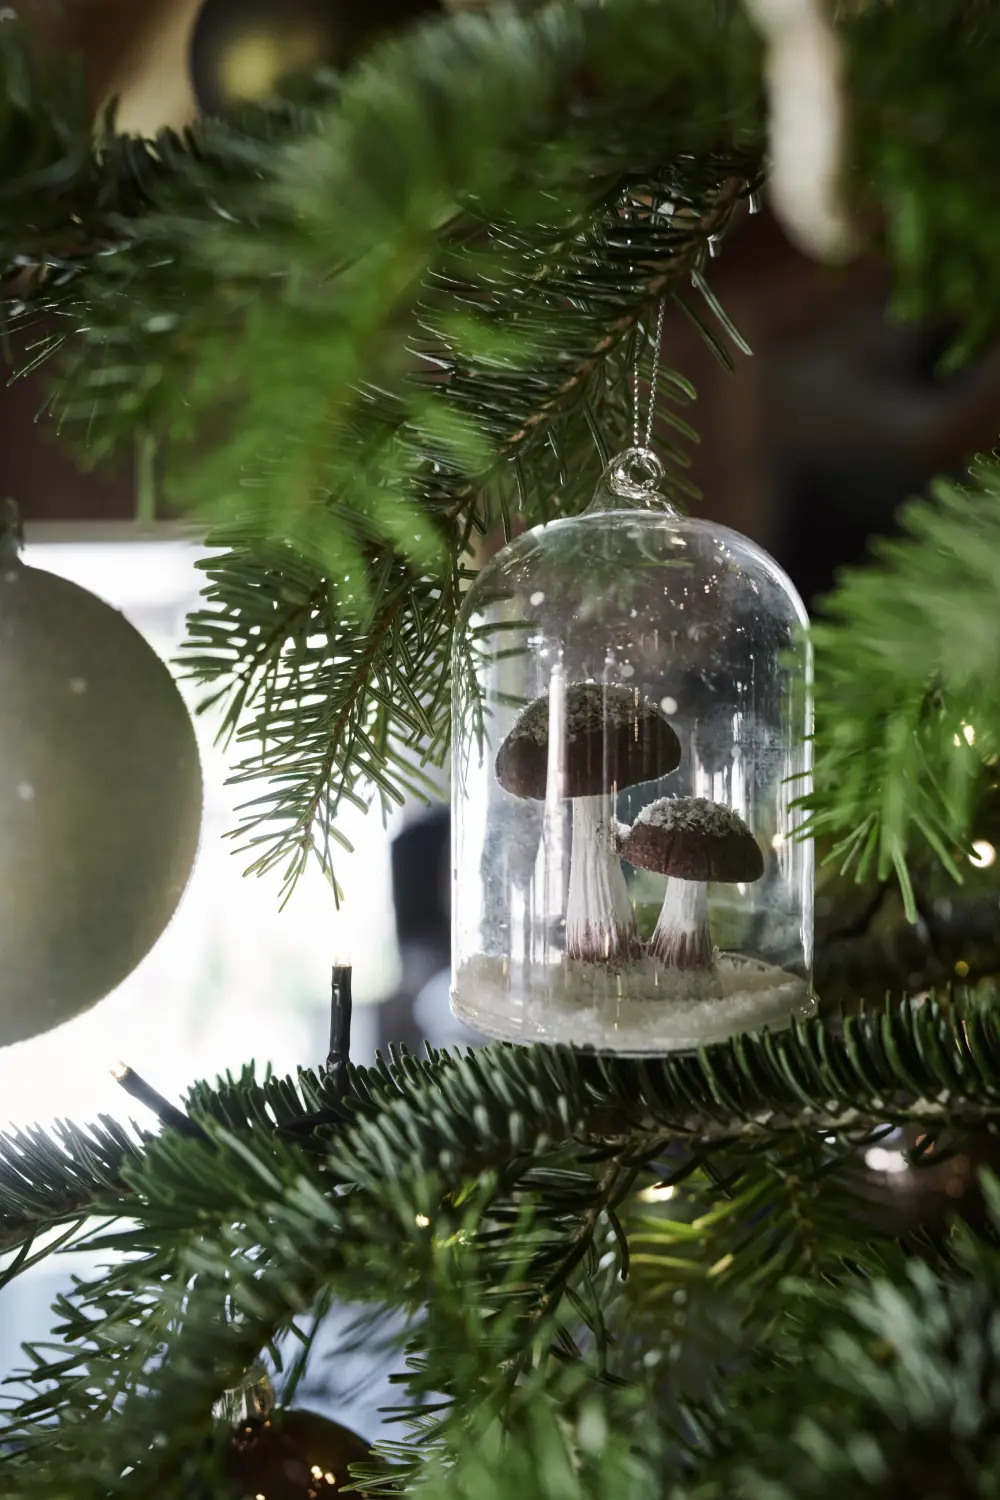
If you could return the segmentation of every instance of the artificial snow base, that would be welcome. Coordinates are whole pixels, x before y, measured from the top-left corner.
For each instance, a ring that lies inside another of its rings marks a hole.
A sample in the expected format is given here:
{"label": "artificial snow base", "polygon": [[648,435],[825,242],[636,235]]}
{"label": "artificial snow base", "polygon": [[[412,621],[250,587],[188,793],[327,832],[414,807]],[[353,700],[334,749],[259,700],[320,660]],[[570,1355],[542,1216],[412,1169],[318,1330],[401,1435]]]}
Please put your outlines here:
{"label": "artificial snow base", "polygon": [[817,1005],[807,981],[774,965],[738,955],[717,953],[714,976],[667,968],[648,958],[621,970],[570,960],[558,965],[520,964],[479,954],[460,967],[452,986],[452,1007],[456,1018],[490,1038],[525,1043],[567,1044],[635,1056],[693,1049],[740,1033],[787,1028],[793,1019],[813,1016]]}

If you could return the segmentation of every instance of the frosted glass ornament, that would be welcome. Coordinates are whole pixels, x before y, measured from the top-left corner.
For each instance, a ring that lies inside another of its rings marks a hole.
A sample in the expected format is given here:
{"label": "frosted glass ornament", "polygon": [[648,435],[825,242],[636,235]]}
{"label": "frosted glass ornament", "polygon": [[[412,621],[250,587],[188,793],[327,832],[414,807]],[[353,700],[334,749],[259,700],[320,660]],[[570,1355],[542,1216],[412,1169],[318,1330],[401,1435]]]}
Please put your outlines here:
{"label": "frosted glass ornament", "polygon": [[202,773],[193,724],[171,674],[141,634],[117,611],[75,583],[21,562],[0,518],[0,1047],[44,1033],[80,1014],[110,993],[136,968],[164,932],[186,887],[198,850],[202,821]]}
{"label": "frosted glass ornament", "polygon": [[693,1048],[743,1031],[783,1027],[812,1011],[813,852],[811,842],[793,837],[799,819],[791,803],[810,789],[811,671],[805,610],[789,579],[761,547],[725,526],[677,515],[661,492],[662,467],[649,451],[633,448],[610,465],[587,512],[534,529],[504,548],[481,572],[468,592],[456,631],[453,775],[453,1011],[460,1020],[487,1036],[522,1042],[568,1043],[635,1055]]}

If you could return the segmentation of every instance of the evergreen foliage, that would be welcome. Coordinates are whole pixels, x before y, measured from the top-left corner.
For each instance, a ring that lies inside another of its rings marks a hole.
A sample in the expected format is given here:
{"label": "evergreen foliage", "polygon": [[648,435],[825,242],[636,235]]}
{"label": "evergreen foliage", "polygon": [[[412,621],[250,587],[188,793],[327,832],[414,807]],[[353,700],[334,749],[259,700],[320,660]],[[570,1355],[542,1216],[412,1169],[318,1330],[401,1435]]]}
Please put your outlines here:
{"label": "evergreen foliage", "polygon": [[[884,1135],[887,1122],[983,1129],[998,1119],[1000,1034],[994,1016],[926,1006],[848,1021],[841,1041],[816,1024],[783,1037],[743,1038],[699,1056],[635,1062],[563,1050],[498,1048],[353,1070],[346,1101],[319,1075],[256,1081],[252,1073],[193,1090],[187,1105],[207,1140],[165,1132],[141,1151],[122,1132],[65,1130],[59,1143],[13,1134],[2,1141],[0,1239],[12,1264],[68,1225],[86,1227],[73,1241],[123,1255],[111,1271],[58,1300],[57,1345],[29,1349],[33,1369],[7,1413],[7,1489],[20,1500],[44,1494],[71,1465],[76,1496],[188,1494],[211,1470],[212,1404],[286,1334],[335,1299],[404,1313],[414,1447],[394,1449],[394,1462],[408,1474],[424,1449],[468,1456],[471,1472],[440,1476],[444,1489],[473,1482],[476,1432],[488,1443],[491,1421],[543,1423],[527,1443],[566,1445],[565,1413],[615,1429],[621,1415],[598,1416],[607,1400],[635,1406],[656,1394],[641,1335],[651,1331],[679,1352],[686,1314],[717,1357],[742,1368],[747,1349],[738,1320],[796,1337],[800,1295],[785,1279],[807,1273],[814,1288],[866,1273],[906,1280],[898,1244],[871,1229],[855,1184],[857,1151]],[[726,1433],[687,1458],[693,1414],[710,1395],[671,1363],[672,1426],[659,1410],[648,1434],[661,1464],[716,1464]],[[641,1206],[636,1191],[654,1179],[678,1186],[669,1216]],[[611,1444],[600,1464],[639,1462]],[[585,1470],[570,1493],[593,1494]],[[101,1413],[115,1426],[110,1448]],[[821,1379],[797,1378],[821,1394]],[[944,1268],[953,1252],[933,1252]]]}
{"label": "evergreen foliage", "polygon": [[[766,128],[759,41],[738,0],[620,0],[604,5],[567,3],[450,17],[386,42],[344,80],[318,77],[297,98],[146,143],[106,136],[95,153],[80,94],[28,51],[16,24],[0,27],[2,89],[0,259],[11,292],[6,317],[35,360],[56,354],[51,397],[62,424],[98,459],[149,430],[161,435],[174,493],[218,528],[204,609],[192,620],[189,666],[225,703],[245,751],[238,775],[263,787],[248,808],[245,829],[259,871],[279,866],[290,884],[315,851],[331,875],[336,809],[346,800],[393,802],[420,789],[447,746],[451,632],[470,543],[486,529],[581,508],[626,422],[625,378],[636,332],[664,294],[682,299],[724,361],[739,342],[705,282],[708,250],[762,174]],[[991,64],[1000,46],[996,11],[964,0],[842,6],[855,147],[850,164],[856,209],[891,254],[902,311],[960,319],[955,358],[980,343],[994,319]],[[893,656],[906,608],[888,563],[868,569],[835,600],[819,642],[821,683],[860,657],[848,706],[838,687],[830,734],[821,692],[817,822],[876,855],[880,871],[905,869],[915,837],[954,859],[970,829],[971,801],[958,796],[974,760],[943,731],[914,743],[901,726],[919,719],[931,673],[915,682],[906,664],[935,658],[938,620],[910,608],[905,657]],[[683,501],[690,389],[681,371],[660,377],[660,443]],[[877,778],[866,751],[884,735],[884,677],[899,670],[908,687],[894,689],[896,743],[879,749]],[[935,582],[961,606],[967,561],[956,554]],[[890,634],[870,635],[870,613],[881,608]]]}
{"label": "evergreen foliage", "polygon": [[[309,1365],[312,1328],[336,1299],[397,1315],[409,1431],[363,1487],[451,1500],[768,1497],[995,1496],[1000,1188],[984,1176],[985,1224],[911,1242],[874,1221],[857,1164],[891,1124],[991,1142],[1000,1116],[1000,1028],[987,998],[954,992],[678,1057],[636,1063],[559,1050],[495,1048],[353,1070],[346,1099],[318,1074],[232,1078],[194,1087],[187,1105],[204,1136],[127,1131],[110,1122],[0,1137],[0,1286],[61,1244],[115,1252],[113,1269],[59,1299],[52,1343],[30,1348],[0,1426],[0,1482],[10,1500],[218,1494],[218,1454],[229,1438],[212,1405],[268,1361],[283,1366],[290,1399]],[[258,871],[281,870],[287,889],[314,852],[332,878],[338,807],[425,791],[447,745],[451,629],[479,536],[581,508],[627,424],[627,379],[638,335],[664,295],[680,301],[725,363],[742,345],[709,288],[709,253],[763,177],[768,126],[760,41],[737,0],[565,0],[438,19],[382,45],[347,76],[308,79],[290,99],[148,143],[94,134],[66,64],[34,56],[16,23],[0,23],[0,283],[8,335],[22,365],[50,358],[52,407],[65,432],[99,459],[151,431],[160,438],[173,486],[218,543],[186,653],[244,751],[237,776],[258,791],[243,825]],[[899,884],[911,917],[933,877],[958,875],[996,765],[1000,474],[992,458],[905,513],[906,535],[840,584],[817,631],[818,765],[807,825],[852,875]],[[994,81],[1000,61],[1000,8],[974,0],[858,0],[837,6],[851,99],[850,185],[856,218],[888,253],[903,311],[957,320],[956,361],[981,345],[997,323]],[[676,499],[698,503],[685,477],[692,392],[681,371],[660,374],[659,439]],[[882,970],[866,953],[856,1000]],[[668,1203],[642,1197],[655,1182],[676,1189]]]}
{"label": "evergreen foliage", "polygon": [[[984,791],[984,767],[994,763],[1000,746],[996,670],[1000,649],[997,605],[1000,577],[995,564],[1000,546],[1000,468],[994,458],[976,462],[968,489],[941,481],[934,486],[933,503],[916,501],[900,513],[905,539],[877,544],[878,569],[849,571],[813,632],[818,657],[817,692],[823,715],[823,737],[814,793],[805,802],[814,812],[804,825],[815,835],[834,834],[833,854],[862,878],[874,871],[880,879],[897,875],[912,919],[917,913],[907,864],[914,843],[919,841],[957,882],[963,879],[956,858],[967,852],[975,808]],[[878,714],[865,710],[877,702]]]}

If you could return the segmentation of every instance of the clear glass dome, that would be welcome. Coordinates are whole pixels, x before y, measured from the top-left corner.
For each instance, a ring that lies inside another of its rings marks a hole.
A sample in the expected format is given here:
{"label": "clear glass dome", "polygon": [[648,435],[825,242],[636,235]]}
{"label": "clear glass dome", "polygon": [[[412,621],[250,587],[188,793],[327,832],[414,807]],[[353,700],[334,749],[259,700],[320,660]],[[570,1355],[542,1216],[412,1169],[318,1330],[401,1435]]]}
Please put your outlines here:
{"label": "clear glass dome", "polygon": [[485,1035],[521,1042],[562,1042],[634,1054],[692,1048],[739,1031],[781,1026],[812,1011],[813,858],[811,841],[796,840],[793,800],[810,789],[810,667],[803,606],[788,578],[762,548],[727,528],[677,516],[656,489],[660,470],[652,455],[633,451],[612,464],[587,513],[537,528],[506,547],[479,575],[466,597],[456,637],[453,782],[453,1011]]}

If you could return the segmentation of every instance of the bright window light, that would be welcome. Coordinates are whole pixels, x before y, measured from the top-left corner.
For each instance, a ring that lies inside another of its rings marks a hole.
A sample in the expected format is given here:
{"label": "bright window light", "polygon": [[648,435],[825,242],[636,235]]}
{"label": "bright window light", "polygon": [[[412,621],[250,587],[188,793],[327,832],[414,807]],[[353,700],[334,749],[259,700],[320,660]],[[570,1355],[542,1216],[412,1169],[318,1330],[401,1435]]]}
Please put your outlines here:
{"label": "bright window light", "polygon": [[[390,838],[376,809],[369,817],[345,808],[339,824],[356,851],[340,855],[338,870],[347,900],[338,913],[331,889],[317,868],[309,870],[282,911],[279,877],[243,878],[250,856],[238,852],[239,841],[223,837],[238,824],[237,806],[256,791],[225,784],[238,750],[218,748],[213,742],[220,717],[207,714],[195,719],[205,779],[205,816],[199,857],[187,891],[166,933],[136,971],[107,1000],[57,1030],[0,1051],[0,1125],[68,1118],[84,1123],[103,1113],[153,1124],[115,1083],[109,1070],[121,1059],[171,1100],[179,1098],[191,1082],[239,1067],[252,1058],[283,1073],[320,1060],[326,1051],[331,964],[349,953],[355,973],[355,1054],[364,1054],[366,1031],[374,1039],[373,1013],[362,1005],[392,993],[398,966],[391,892]],[[205,575],[194,567],[199,551],[188,541],[29,543],[24,561],[71,579],[122,610],[166,662],[176,657]],[[180,689],[193,708],[202,690],[181,680]]]}

